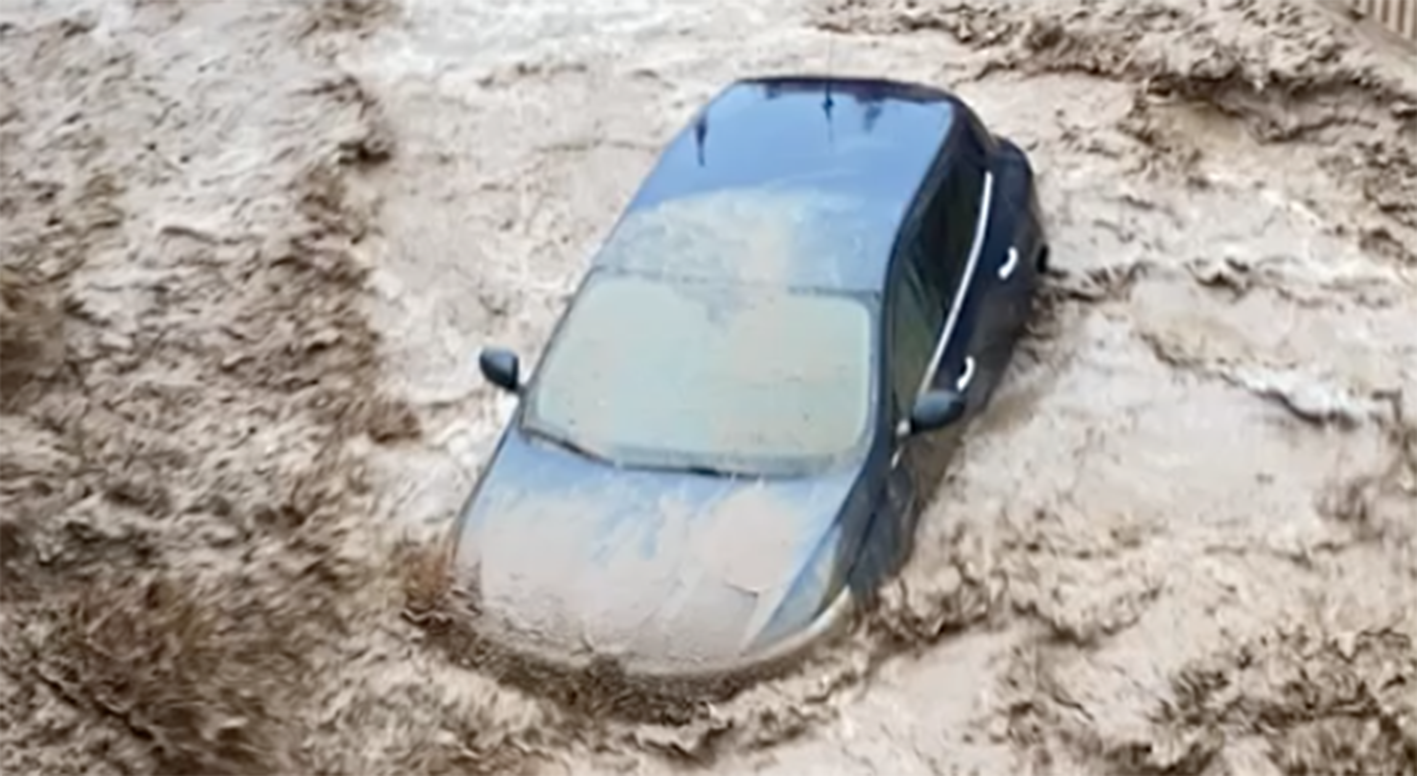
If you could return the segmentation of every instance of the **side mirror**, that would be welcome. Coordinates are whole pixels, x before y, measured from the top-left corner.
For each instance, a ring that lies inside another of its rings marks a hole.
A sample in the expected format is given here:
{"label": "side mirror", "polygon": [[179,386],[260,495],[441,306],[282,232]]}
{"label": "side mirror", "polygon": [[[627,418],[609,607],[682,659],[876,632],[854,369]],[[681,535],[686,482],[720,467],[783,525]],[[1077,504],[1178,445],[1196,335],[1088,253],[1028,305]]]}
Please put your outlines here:
{"label": "side mirror", "polygon": [[964,396],[959,392],[948,390],[932,390],[924,393],[917,400],[912,410],[909,422],[909,434],[916,434],[933,432],[954,424],[964,416],[967,406]]}
{"label": "side mirror", "polygon": [[519,357],[512,351],[501,348],[485,348],[479,355],[479,365],[481,373],[488,382],[504,390],[515,393],[519,391],[520,385]]}

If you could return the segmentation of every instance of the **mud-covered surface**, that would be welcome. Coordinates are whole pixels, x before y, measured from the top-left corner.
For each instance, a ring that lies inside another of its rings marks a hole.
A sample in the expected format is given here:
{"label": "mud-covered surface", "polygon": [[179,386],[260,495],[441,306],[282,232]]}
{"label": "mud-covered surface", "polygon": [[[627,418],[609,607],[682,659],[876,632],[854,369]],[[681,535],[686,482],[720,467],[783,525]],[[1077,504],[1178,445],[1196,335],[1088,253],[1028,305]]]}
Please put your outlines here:
{"label": "mud-covered surface", "polygon": [[[5,773],[733,772],[820,773],[1410,774],[1417,771],[1417,153],[1417,60],[1410,49],[1355,29],[1340,15],[1282,2],[676,2],[489,5],[471,2],[180,3],[146,2],[0,3],[0,753]],[[663,141],[730,77],[828,68],[953,86],[1035,158],[1055,266],[1037,320],[988,416],[972,428],[924,520],[917,555],[865,626],[794,673],[712,701],[629,685],[599,665],[570,678],[502,658],[463,627],[432,557],[510,407],[476,376],[475,348],[496,341],[533,360],[578,274]]]}
{"label": "mud-covered surface", "polygon": [[446,682],[407,662],[408,636],[396,634],[401,598],[388,549],[378,537],[360,448],[409,440],[419,428],[407,406],[381,392],[376,334],[362,310],[375,203],[361,179],[391,150],[370,94],[314,53],[332,17],[317,6],[297,12],[273,4],[102,2],[68,8],[6,6],[0,21],[0,198],[4,364],[0,501],[4,583],[0,643],[1,768],[8,773],[370,772],[444,756],[417,722],[390,704],[435,710]]}

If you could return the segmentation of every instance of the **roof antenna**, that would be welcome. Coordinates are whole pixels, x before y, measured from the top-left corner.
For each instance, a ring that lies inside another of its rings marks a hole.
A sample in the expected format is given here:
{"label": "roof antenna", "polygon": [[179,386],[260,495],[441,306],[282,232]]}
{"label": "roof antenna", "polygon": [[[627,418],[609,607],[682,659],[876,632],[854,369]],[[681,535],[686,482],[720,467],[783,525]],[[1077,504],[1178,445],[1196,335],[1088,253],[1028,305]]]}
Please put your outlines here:
{"label": "roof antenna", "polygon": [[703,168],[706,164],[706,139],[708,132],[708,112],[705,108],[699,114],[694,123],[694,133],[696,145],[697,157],[698,165]]}
{"label": "roof antenna", "polygon": [[833,85],[833,73],[834,33],[828,29],[827,33],[828,37],[827,65],[825,75],[824,96],[822,108],[827,121],[827,128],[829,145],[834,145],[834,137],[832,117],[834,102],[832,91]]}

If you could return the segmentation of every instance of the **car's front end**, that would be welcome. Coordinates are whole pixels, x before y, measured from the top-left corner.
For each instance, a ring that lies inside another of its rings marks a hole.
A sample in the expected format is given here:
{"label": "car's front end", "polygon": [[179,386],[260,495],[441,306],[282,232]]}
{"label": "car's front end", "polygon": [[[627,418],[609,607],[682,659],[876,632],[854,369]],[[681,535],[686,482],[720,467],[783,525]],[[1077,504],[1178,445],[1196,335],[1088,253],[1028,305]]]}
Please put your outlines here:
{"label": "car's front end", "polygon": [[750,479],[686,472],[623,469],[544,440],[513,425],[451,532],[452,576],[472,595],[478,633],[504,651],[570,671],[611,659],[632,676],[678,682],[761,675],[795,659],[849,622],[854,603],[845,576],[849,560],[843,539],[843,513],[860,478],[850,464],[814,476]]}

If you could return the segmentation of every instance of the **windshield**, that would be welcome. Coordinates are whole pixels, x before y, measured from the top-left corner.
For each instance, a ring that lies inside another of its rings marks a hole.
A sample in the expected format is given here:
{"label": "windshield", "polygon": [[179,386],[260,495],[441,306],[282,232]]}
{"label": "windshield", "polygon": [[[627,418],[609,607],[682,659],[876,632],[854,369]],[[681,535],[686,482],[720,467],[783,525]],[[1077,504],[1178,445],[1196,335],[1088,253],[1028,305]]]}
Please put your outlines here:
{"label": "windshield", "polygon": [[873,311],[868,298],[815,292],[646,277],[598,270],[577,296],[539,368],[529,396],[523,424],[530,430],[623,465],[711,470],[760,475],[801,473],[828,466],[859,448],[869,429],[873,396]]}

